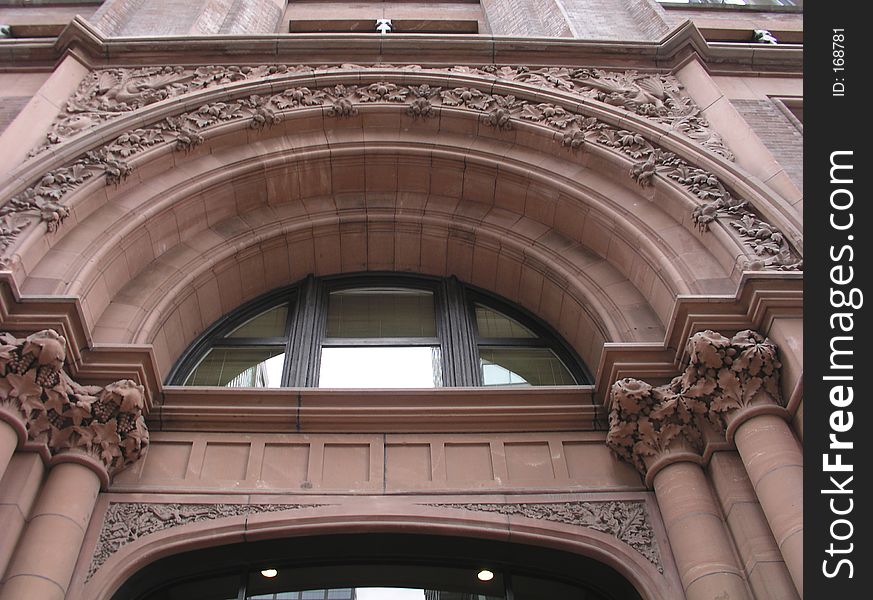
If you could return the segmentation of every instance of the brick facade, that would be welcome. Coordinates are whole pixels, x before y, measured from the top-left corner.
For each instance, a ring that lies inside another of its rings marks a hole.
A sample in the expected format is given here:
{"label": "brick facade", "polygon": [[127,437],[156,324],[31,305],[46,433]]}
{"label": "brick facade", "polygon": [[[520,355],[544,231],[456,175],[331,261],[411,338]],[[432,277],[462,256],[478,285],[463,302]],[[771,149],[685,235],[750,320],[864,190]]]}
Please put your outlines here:
{"label": "brick facade", "polygon": [[766,100],[734,99],[731,103],[751,127],[787,173],[793,183],[802,189],[803,183],[803,134],[780,109],[773,100]]}

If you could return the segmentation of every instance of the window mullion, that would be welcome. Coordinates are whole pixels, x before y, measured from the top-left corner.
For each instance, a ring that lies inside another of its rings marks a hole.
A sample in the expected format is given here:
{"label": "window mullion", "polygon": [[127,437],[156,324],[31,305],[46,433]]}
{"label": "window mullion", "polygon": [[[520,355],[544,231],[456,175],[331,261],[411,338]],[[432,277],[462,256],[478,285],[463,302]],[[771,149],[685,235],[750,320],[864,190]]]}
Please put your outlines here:
{"label": "window mullion", "polygon": [[443,378],[446,386],[477,386],[482,384],[478,366],[478,354],[476,343],[475,325],[464,288],[455,276],[443,280],[443,308],[439,311],[440,325],[444,339],[444,367],[448,376]]}
{"label": "window mullion", "polygon": [[289,351],[290,363],[287,375],[287,384],[291,387],[312,387],[317,385],[317,377],[321,338],[323,334],[324,300],[321,281],[310,274],[300,287],[295,317],[289,342]]}

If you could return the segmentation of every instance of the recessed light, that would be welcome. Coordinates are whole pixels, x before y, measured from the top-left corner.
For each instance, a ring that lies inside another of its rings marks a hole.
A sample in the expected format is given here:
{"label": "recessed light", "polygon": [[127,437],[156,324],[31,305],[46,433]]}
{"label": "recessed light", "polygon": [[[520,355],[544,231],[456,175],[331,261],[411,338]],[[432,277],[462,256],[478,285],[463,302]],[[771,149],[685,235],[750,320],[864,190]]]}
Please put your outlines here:
{"label": "recessed light", "polygon": [[270,568],[269,569],[265,569],[261,571],[260,570],[261,575],[267,578],[272,578],[276,576],[277,576],[278,572],[276,569]]}
{"label": "recessed light", "polygon": [[482,569],[477,575],[478,579],[482,581],[489,581],[494,578],[494,574],[491,570]]}

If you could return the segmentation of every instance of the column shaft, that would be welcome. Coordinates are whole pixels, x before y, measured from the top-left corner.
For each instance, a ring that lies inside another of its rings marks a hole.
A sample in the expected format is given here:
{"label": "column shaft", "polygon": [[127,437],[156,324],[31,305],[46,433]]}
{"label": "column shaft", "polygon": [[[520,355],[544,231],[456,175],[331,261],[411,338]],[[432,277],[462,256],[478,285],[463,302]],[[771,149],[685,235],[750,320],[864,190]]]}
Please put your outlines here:
{"label": "column shaft", "polygon": [[2,478],[11,459],[17,447],[18,441],[18,434],[14,428],[7,421],[0,420],[0,478]]}
{"label": "column shaft", "polygon": [[679,462],[667,466],[656,473],[654,480],[654,488],[687,600],[712,600],[716,598],[729,598],[733,600],[752,600],[738,564],[719,509],[713,497],[707,480],[700,466],[690,462]]}
{"label": "column shaft", "polygon": [[0,538],[0,583],[26,524],[27,519],[31,512],[45,474],[45,467],[41,456],[34,452],[22,452],[14,455],[4,475],[0,481]]}
{"label": "column shaft", "polygon": [[803,596],[803,487],[802,482],[803,458],[800,446],[787,424],[780,417],[769,415],[758,415],[739,425],[734,435],[734,442],[742,459],[763,511],[799,594]]}
{"label": "column shaft", "polygon": [[800,600],[796,589],[772,534],[740,457],[733,451],[720,451],[713,454],[708,469],[716,496],[720,504],[730,532],[738,552],[750,586],[756,598],[763,600]]}
{"label": "column shaft", "polygon": [[30,520],[12,559],[3,588],[0,592],[0,600],[61,600],[65,597],[100,487],[100,479],[92,469],[75,463],[62,463],[53,467],[36,503]]}

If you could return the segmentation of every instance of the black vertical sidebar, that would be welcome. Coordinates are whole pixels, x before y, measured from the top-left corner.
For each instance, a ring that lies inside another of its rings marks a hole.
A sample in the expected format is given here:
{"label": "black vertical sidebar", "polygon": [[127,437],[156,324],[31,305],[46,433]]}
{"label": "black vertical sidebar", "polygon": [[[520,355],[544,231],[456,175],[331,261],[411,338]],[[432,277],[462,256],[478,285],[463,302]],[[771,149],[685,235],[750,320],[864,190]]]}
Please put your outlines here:
{"label": "black vertical sidebar", "polygon": [[804,320],[804,597],[810,599],[853,599],[869,597],[873,576],[873,537],[870,529],[873,439],[871,400],[866,379],[871,332],[869,314],[871,267],[870,239],[873,215],[869,209],[870,140],[870,115],[861,109],[873,63],[873,31],[861,13],[864,2],[813,1],[804,5],[804,263],[805,269]]}

